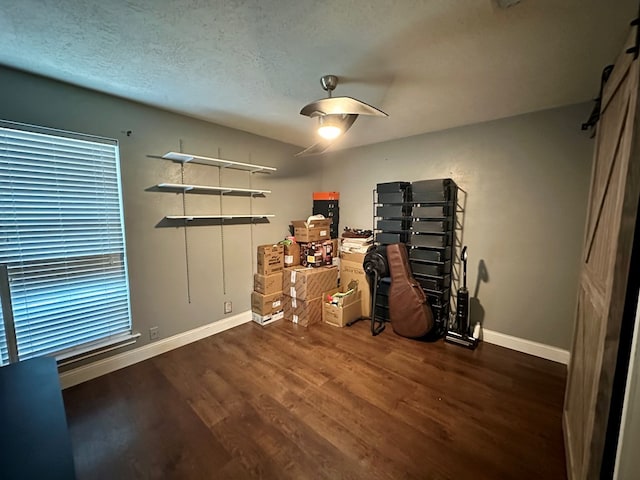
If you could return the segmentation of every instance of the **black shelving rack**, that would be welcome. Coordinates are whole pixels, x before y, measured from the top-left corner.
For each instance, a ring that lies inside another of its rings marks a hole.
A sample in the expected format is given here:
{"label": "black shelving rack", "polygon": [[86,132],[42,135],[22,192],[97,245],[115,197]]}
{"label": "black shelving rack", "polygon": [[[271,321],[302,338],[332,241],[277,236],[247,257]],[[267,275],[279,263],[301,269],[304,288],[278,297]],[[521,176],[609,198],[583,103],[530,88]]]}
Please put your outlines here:
{"label": "black shelving rack", "polygon": [[339,237],[339,201],[337,200],[313,200],[313,215],[321,214],[333,221],[330,227],[330,238],[334,239]]}
{"label": "black shelving rack", "polygon": [[[439,336],[444,334],[449,322],[452,276],[452,266],[454,259],[457,195],[458,187],[452,179],[437,179],[412,182],[393,182],[378,184],[373,193],[374,199],[374,223],[375,243],[380,246],[395,243],[403,243],[407,245],[410,264],[414,278],[420,283],[432,309],[436,323],[435,334]],[[385,277],[380,283],[376,300],[377,317],[388,321],[388,294],[390,279]]]}
{"label": "black shelving rack", "polygon": [[[403,182],[378,183],[373,193],[374,211],[374,241],[376,245],[385,245],[397,243],[403,243],[408,244],[411,236],[412,207],[411,198],[411,183]],[[391,281],[390,277],[383,277],[380,281],[375,299],[376,311],[376,318],[380,320],[389,321],[389,289]]]}
{"label": "black shelving rack", "polygon": [[457,197],[458,187],[452,179],[437,179],[412,182],[412,206],[411,237],[409,243],[409,258],[413,276],[420,284],[427,297],[436,321],[437,332],[441,335],[445,333],[449,323],[452,277],[452,267],[454,260]]}

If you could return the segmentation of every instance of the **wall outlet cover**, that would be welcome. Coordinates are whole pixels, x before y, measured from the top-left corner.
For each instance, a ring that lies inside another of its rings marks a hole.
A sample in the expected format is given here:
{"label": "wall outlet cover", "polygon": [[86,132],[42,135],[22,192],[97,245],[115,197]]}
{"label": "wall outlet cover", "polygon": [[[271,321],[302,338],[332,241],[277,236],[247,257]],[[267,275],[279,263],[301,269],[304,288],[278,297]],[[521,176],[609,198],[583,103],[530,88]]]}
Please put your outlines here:
{"label": "wall outlet cover", "polygon": [[156,325],[155,327],[151,327],[149,330],[149,334],[150,340],[157,340],[159,337],[159,329]]}

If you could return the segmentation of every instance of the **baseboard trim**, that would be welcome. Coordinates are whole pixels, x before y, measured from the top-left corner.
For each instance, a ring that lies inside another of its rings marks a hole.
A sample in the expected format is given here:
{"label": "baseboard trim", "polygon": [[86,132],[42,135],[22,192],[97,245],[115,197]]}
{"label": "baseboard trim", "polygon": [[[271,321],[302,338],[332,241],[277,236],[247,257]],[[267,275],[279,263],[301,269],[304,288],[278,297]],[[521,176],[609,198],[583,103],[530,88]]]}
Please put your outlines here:
{"label": "baseboard trim", "polygon": [[[162,340],[73,369],[67,371],[60,374],[60,381],[63,389],[73,386],[148,359],[177,348],[252,321],[251,311],[247,311],[173,336]],[[482,335],[483,341],[546,359],[567,365],[571,354],[566,350],[540,343],[508,335],[483,328]]]}
{"label": "baseboard trim", "polygon": [[67,371],[60,374],[60,382],[63,389],[76,385],[139,362],[191,343],[251,321],[251,311],[246,311],[227,318],[154,342],[132,350],[128,351]]}
{"label": "baseboard trim", "polygon": [[485,342],[501,346],[521,352],[539,357],[563,364],[567,365],[569,361],[570,355],[569,351],[552,346],[520,338],[504,334],[499,332],[483,329],[482,332],[482,338]]}

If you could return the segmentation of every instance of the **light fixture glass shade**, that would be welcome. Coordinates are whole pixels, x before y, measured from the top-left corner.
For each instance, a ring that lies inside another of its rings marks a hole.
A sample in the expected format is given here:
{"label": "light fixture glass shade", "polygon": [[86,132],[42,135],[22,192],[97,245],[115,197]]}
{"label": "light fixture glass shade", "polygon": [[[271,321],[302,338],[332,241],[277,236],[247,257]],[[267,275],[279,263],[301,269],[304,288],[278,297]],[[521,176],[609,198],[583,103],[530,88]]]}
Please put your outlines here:
{"label": "light fixture glass shade", "polygon": [[339,116],[333,115],[318,116],[319,122],[317,133],[322,137],[329,140],[335,139],[343,133],[342,127],[342,123],[339,118]]}

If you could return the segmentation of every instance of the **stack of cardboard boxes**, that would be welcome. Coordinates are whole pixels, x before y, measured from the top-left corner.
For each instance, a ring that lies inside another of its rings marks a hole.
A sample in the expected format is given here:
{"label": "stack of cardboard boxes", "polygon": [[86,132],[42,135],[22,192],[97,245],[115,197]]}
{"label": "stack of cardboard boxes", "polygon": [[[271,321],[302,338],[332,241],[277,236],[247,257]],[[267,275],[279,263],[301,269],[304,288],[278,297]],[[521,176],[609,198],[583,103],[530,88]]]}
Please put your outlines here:
{"label": "stack of cardboard boxes", "polygon": [[334,249],[334,245],[329,236],[330,219],[315,219],[311,218],[307,220],[292,221],[294,236],[300,247],[300,267],[287,268],[284,272],[283,279],[284,305],[284,318],[302,326],[306,326],[322,321],[322,296],[324,292],[337,286],[338,276],[338,268],[331,266]]}
{"label": "stack of cardboard boxes", "polygon": [[[253,320],[264,326],[282,318],[302,326],[308,326],[322,321],[337,326],[343,326],[350,321],[370,314],[370,294],[362,264],[364,254],[354,253],[342,254],[339,268],[332,264],[337,251],[337,240],[331,240],[329,228],[332,219],[310,219],[292,222],[294,236],[276,245],[260,245],[257,252],[257,272],[254,276],[254,288],[252,299]],[[347,296],[342,296],[352,288],[353,292]],[[339,275],[343,286],[338,288]]]}
{"label": "stack of cardboard boxes", "polygon": [[308,326],[322,321],[322,294],[337,287],[338,279],[338,268],[334,266],[324,266],[316,268],[286,268],[283,275],[284,305],[284,318],[299,325]]}
{"label": "stack of cardboard boxes", "polygon": [[257,272],[254,276],[254,290],[251,297],[252,317],[254,321],[262,325],[266,325],[282,318],[284,309],[283,300],[283,290],[284,249],[283,245],[262,245],[257,247]]}
{"label": "stack of cardboard boxes", "polygon": [[324,292],[334,289],[337,285],[338,275],[338,269],[334,266],[325,266],[314,268],[297,266],[284,268],[284,245],[262,245],[257,248],[257,272],[254,276],[254,290],[251,297],[252,317],[255,322],[264,326],[283,318],[299,325],[306,326],[322,321],[322,296]]}

